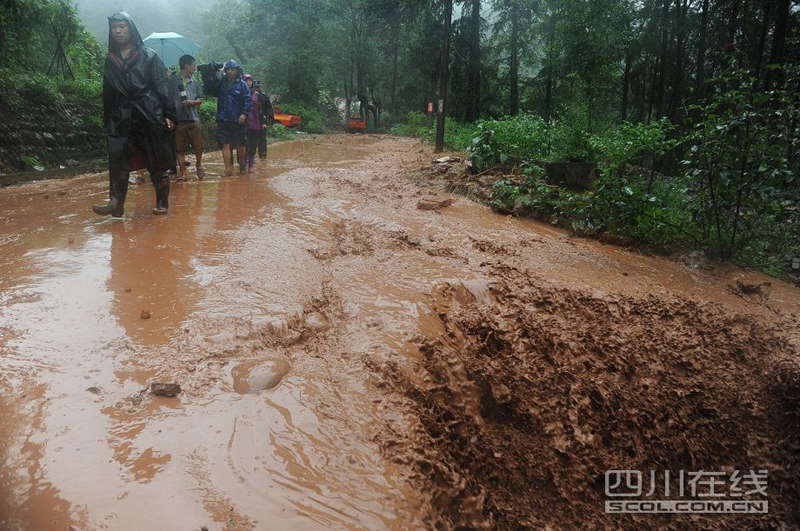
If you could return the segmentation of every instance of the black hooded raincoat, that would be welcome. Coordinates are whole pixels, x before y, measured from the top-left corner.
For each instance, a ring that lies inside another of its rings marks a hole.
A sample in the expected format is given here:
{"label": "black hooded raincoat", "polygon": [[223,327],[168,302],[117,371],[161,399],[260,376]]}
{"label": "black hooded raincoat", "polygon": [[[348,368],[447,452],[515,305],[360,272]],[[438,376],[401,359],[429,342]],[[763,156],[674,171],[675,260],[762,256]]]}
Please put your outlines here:
{"label": "black hooded raincoat", "polygon": [[[103,91],[104,126],[108,137],[109,169],[111,173],[127,172],[145,167],[153,174],[159,174],[175,166],[175,154],[173,144],[164,122],[165,117],[177,121],[175,104],[169,93],[165,65],[153,50],[145,47],[141,37],[129,14],[121,12],[109,17],[109,49],[104,68]],[[111,36],[110,24],[117,21],[128,21],[135,49],[127,59],[122,58]]]}

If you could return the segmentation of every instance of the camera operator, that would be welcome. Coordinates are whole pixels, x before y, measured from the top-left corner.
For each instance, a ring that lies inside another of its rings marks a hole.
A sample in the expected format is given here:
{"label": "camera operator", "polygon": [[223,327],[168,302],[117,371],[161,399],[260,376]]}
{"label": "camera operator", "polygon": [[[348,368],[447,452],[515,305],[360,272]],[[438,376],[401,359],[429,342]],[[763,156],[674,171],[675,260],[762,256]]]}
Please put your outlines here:
{"label": "camera operator", "polygon": [[213,68],[219,63],[211,63],[200,67],[207,94],[218,97],[217,108],[217,121],[216,140],[222,146],[225,175],[229,176],[233,174],[232,150],[236,149],[239,164],[240,174],[244,174],[246,169],[246,119],[251,107],[250,89],[242,79],[242,69],[238,62],[232,59],[225,63],[223,69],[225,75],[215,83],[216,73]]}

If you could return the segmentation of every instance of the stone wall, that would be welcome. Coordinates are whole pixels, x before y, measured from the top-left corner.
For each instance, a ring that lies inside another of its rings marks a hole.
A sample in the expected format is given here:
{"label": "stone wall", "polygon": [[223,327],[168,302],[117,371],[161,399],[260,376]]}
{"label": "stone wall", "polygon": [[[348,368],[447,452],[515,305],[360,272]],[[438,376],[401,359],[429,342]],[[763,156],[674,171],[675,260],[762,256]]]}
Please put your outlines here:
{"label": "stone wall", "polygon": [[0,111],[0,173],[6,173],[36,169],[31,164],[33,159],[40,161],[44,167],[70,166],[102,154],[106,148],[105,140],[101,127],[90,114],[92,110],[76,104],[55,105],[50,108],[37,107],[23,116],[10,112]]}

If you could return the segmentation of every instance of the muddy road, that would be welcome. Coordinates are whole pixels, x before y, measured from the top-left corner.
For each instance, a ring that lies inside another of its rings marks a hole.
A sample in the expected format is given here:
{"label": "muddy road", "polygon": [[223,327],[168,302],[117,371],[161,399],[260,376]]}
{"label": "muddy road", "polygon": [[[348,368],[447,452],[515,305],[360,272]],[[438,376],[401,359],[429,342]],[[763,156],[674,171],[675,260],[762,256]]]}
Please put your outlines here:
{"label": "muddy road", "polygon": [[[389,137],[334,135],[270,146],[270,159],[252,175],[222,178],[219,154],[210,156],[206,181],[173,184],[168,216],[151,216],[154,195],[150,184],[131,186],[124,220],[100,219],[89,210],[108,194],[104,173],[0,189],[0,529],[401,529],[433,527],[524,528],[583,526],[645,528],[669,524],[669,517],[619,517],[603,514],[603,469],[770,469],[770,515],[703,520],[704,527],[800,526],[798,497],[799,337],[800,289],[728,266],[688,265],[574,237],[545,224],[500,216],[464,198],[447,195],[417,175],[432,156],[419,142]],[[178,383],[183,390],[174,398],[151,395],[151,382]],[[736,283],[771,283],[768,295],[735,292]],[[449,197],[455,201],[444,208],[418,209]]]}

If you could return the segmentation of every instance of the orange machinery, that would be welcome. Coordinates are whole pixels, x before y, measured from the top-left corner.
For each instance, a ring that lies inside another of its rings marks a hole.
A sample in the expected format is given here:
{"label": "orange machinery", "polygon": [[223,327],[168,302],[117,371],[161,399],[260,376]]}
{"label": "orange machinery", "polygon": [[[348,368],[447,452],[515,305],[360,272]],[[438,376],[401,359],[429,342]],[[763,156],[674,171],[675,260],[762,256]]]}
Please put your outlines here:
{"label": "orange machinery", "polygon": [[280,106],[274,105],[273,108],[275,121],[287,127],[292,127],[301,125],[303,119],[298,115],[288,114],[281,112]]}
{"label": "orange machinery", "polygon": [[366,124],[365,120],[358,118],[352,118],[346,122],[346,127],[347,131],[351,133],[360,132],[365,132],[366,128]]}

